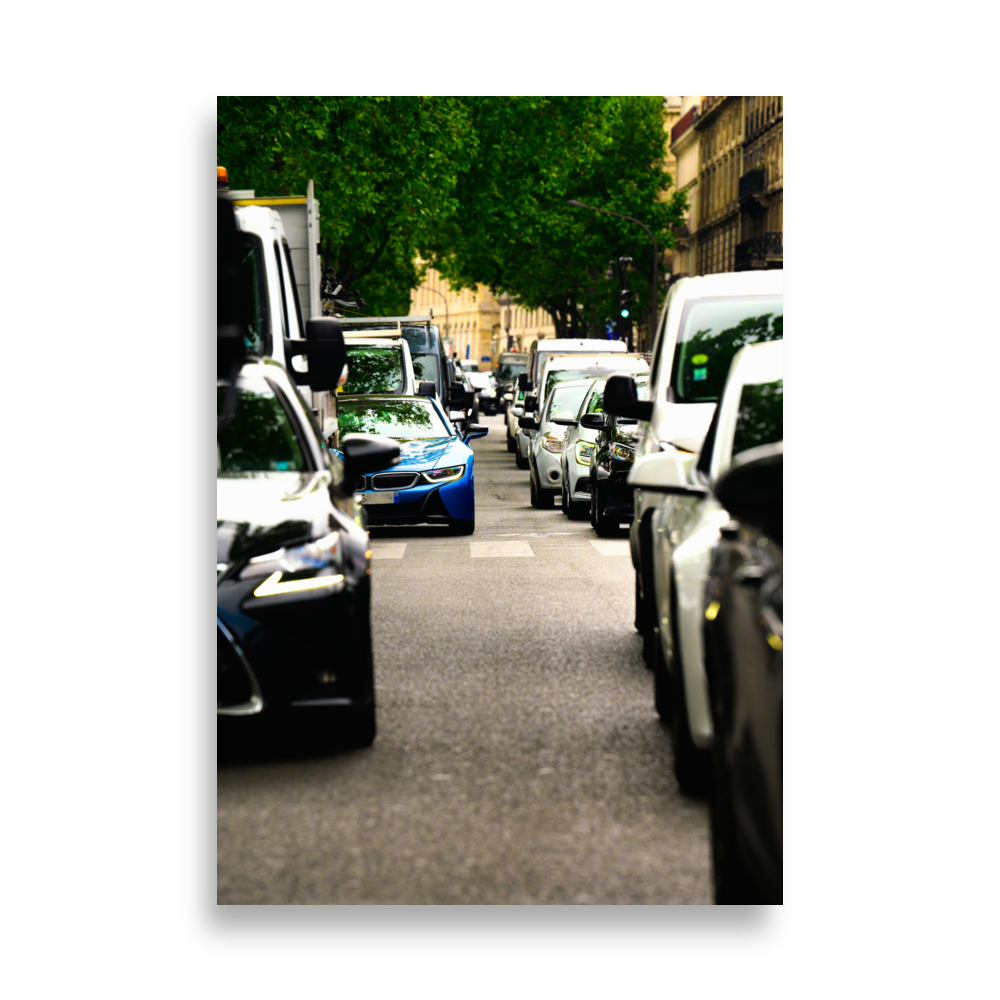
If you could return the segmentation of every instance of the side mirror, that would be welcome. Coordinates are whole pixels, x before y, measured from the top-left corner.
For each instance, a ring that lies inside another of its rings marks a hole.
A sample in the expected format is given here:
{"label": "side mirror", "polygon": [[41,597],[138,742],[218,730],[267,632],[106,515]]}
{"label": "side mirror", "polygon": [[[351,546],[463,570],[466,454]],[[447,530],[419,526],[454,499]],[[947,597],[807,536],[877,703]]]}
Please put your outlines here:
{"label": "side mirror", "polygon": [[450,384],[449,397],[449,406],[463,409],[465,405],[465,390],[463,384],[458,381],[454,381]]}
{"label": "side mirror", "polygon": [[628,476],[628,485],[634,488],[655,492],[704,495],[707,491],[704,487],[693,483],[679,451],[669,446],[666,451],[647,455],[637,458]]}
{"label": "side mirror", "polygon": [[603,404],[605,411],[619,417],[626,417],[649,421],[652,417],[654,403],[650,400],[639,400],[635,380],[629,375],[614,375],[609,377],[605,386]]}
{"label": "side mirror", "polygon": [[473,423],[468,425],[464,437],[464,441],[467,445],[471,439],[487,436],[489,428],[483,425]]}
{"label": "side mirror", "polygon": [[783,504],[783,441],[750,449],[735,456],[729,469],[712,485],[715,495],[730,514],[735,518],[758,527],[780,544],[782,540]]}
{"label": "side mirror", "polygon": [[449,419],[454,423],[462,421],[465,417],[464,411],[449,410]]}
{"label": "side mirror", "polygon": [[588,413],[582,415],[579,422],[582,427],[589,429],[601,430],[604,426],[604,415],[601,413]]}
{"label": "side mirror", "polygon": [[421,381],[418,383],[417,394],[419,395],[432,397],[436,395],[436,384],[432,381]]}
{"label": "side mirror", "polygon": [[530,430],[537,430],[539,425],[536,419],[526,416],[521,416],[518,420],[518,425],[521,429]]}
{"label": "side mirror", "polygon": [[514,406],[511,410],[513,416],[518,417],[523,416],[524,412],[523,406]]}
{"label": "side mirror", "polygon": [[340,450],[343,456],[345,479],[349,482],[359,475],[370,473],[396,465],[400,460],[400,449],[398,443],[387,437],[360,433],[353,433],[344,436],[340,443]]}
{"label": "side mirror", "polygon": [[306,320],[306,341],[288,338],[283,339],[286,357],[290,359],[297,355],[306,355],[308,363],[308,372],[296,372],[289,363],[287,370],[297,385],[308,385],[315,391],[336,391],[347,364],[347,354],[341,324],[335,319],[327,317],[317,317]]}
{"label": "side mirror", "polygon": [[577,421],[574,415],[569,411],[559,411],[559,412],[551,418],[551,422],[558,425],[567,426],[577,426]]}
{"label": "side mirror", "polygon": [[517,384],[518,389],[528,392],[532,389],[532,385],[530,381],[527,373],[522,373],[518,375]]}
{"label": "side mirror", "polygon": [[513,392],[508,392],[503,395],[503,399],[508,402],[513,401]]}
{"label": "side mirror", "polygon": [[524,412],[532,412],[537,410],[537,396],[533,394],[531,395],[526,395],[524,402]]}

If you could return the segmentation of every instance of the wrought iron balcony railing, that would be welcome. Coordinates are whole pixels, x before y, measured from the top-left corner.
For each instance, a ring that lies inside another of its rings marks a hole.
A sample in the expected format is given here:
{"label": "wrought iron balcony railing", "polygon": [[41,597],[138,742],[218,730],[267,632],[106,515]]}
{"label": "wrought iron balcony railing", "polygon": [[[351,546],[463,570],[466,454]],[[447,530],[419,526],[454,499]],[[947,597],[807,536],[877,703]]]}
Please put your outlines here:
{"label": "wrought iron balcony railing", "polygon": [[783,233],[779,231],[768,231],[761,237],[755,237],[737,244],[735,248],[734,259],[734,270],[742,270],[767,267],[769,263],[783,260]]}

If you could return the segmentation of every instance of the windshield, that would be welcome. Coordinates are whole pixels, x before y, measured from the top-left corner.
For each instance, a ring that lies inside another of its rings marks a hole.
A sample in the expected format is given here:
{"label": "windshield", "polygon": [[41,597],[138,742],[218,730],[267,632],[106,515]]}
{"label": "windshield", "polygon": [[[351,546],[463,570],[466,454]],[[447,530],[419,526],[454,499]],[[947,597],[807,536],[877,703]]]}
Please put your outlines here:
{"label": "windshield", "polygon": [[527,371],[527,365],[526,361],[522,363],[500,363],[495,370],[496,377],[501,382],[513,381],[521,374]]}
{"label": "windshield", "polygon": [[341,391],[346,394],[402,393],[403,386],[402,350],[398,347],[375,347],[347,344],[348,378]]}
{"label": "windshield", "polygon": [[[294,427],[280,402],[265,382],[252,388],[239,387],[236,411],[231,424],[218,442],[217,461],[217,473],[257,471],[305,471],[309,468]],[[217,412],[221,414],[227,387],[219,386],[217,390]]]}
{"label": "windshield", "polygon": [[673,360],[671,383],[677,402],[716,402],[721,395],[733,356],[741,347],[752,343],[782,339],[783,313],[783,297],[771,296],[721,297],[690,300],[685,307]]}
{"label": "windshield", "polygon": [[783,379],[772,382],[744,386],[741,393],[732,450],[733,456],[749,449],[783,440]]}
{"label": "windshield", "polygon": [[338,424],[341,436],[351,433],[362,433],[384,435],[397,440],[411,440],[449,437],[453,434],[445,425],[432,404],[427,399],[408,397],[397,399],[386,398],[372,399],[350,399],[342,396],[338,400]]}
{"label": "windshield", "polygon": [[[607,377],[609,373],[609,366],[558,370],[548,372],[544,388],[544,398],[548,396],[556,384],[567,381],[574,381],[585,378],[600,377]],[[647,374],[644,372],[638,373],[623,368],[622,374]]]}
{"label": "windshield", "polygon": [[562,411],[569,411],[575,417],[583,400],[590,388],[590,384],[578,386],[570,386],[554,389],[548,407],[548,420]]}
{"label": "windshield", "polygon": [[245,287],[250,300],[247,313],[250,317],[245,338],[248,353],[262,357],[270,352],[270,345],[266,343],[267,329],[267,300],[261,241],[252,234],[240,232],[238,237],[240,248],[240,263],[245,275]]}
{"label": "windshield", "polygon": [[433,381],[437,387],[441,384],[439,373],[437,356],[433,354],[413,354],[412,359],[415,381]]}

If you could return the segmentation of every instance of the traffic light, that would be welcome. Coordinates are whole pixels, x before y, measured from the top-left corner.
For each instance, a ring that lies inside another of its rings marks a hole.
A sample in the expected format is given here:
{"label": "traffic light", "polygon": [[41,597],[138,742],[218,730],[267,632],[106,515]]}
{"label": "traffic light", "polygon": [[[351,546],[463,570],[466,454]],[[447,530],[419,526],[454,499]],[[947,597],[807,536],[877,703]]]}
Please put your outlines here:
{"label": "traffic light", "polygon": [[626,320],[631,317],[632,307],[632,292],[628,289],[622,289],[619,294],[619,317]]}

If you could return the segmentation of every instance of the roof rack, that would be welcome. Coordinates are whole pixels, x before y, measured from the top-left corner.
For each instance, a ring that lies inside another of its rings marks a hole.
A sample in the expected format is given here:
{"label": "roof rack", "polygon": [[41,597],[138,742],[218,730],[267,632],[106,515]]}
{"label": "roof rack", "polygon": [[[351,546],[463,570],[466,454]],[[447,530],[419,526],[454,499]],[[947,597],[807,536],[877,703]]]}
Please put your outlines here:
{"label": "roof rack", "polygon": [[360,317],[341,318],[337,321],[343,325],[371,326],[381,324],[400,324],[415,325],[433,322],[433,313],[431,309],[429,316]]}

